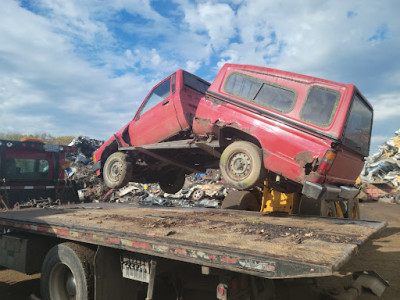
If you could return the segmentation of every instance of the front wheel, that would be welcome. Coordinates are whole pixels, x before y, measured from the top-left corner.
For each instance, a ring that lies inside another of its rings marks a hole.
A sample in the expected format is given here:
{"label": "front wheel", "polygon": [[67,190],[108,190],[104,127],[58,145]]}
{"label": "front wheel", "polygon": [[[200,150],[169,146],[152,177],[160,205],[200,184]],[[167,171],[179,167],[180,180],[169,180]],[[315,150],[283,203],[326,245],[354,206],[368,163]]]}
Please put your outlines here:
{"label": "front wheel", "polygon": [[128,159],[128,155],[124,153],[120,152],[115,152],[108,157],[104,165],[103,172],[103,178],[106,185],[111,189],[120,188],[124,186],[131,180],[132,176],[132,163]]}
{"label": "front wheel", "polygon": [[168,172],[167,172],[160,178],[159,182],[160,188],[161,188],[163,192],[170,194],[174,194],[180,191],[184,185],[185,181],[185,175],[184,171],[174,169]]}
{"label": "front wheel", "polygon": [[256,185],[262,181],[264,172],[261,149],[254,144],[246,141],[237,141],[229,145],[223,152],[220,159],[220,169],[223,177],[228,184],[239,190],[246,190]]}
{"label": "front wheel", "polygon": [[57,245],[50,249],[46,256],[42,266],[40,283],[41,285],[41,295],[43,299],[48,300],[58,299],[63,300],[71,299],[84,300],[93,299],[94,293],[94,269],[93,265],[94,259],[94,252],[92,249],[70,242]]}

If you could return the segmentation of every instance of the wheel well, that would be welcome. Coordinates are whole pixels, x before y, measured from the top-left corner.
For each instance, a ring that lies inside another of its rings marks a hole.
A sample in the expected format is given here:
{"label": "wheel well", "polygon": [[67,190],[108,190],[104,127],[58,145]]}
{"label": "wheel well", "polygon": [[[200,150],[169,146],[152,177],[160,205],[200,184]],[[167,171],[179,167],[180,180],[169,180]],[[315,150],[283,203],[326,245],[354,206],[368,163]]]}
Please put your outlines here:
{"label": "wheel well", "polygon": [[225,148],[230,144],[237,140],[241,140],[250,142],[256,145],[260,148],[262,148],[261,144],[258,139],[251,135],[245,132],[235,128],[231,127],[225,127],[220,129],[219,136],[219,141],[222,148]]}

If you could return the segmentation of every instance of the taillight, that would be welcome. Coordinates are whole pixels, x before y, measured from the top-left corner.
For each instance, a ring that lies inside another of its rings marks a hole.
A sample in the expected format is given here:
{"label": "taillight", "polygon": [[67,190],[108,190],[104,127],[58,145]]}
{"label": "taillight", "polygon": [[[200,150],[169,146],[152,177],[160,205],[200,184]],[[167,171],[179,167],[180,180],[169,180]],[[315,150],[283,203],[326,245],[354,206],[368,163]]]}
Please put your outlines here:
{"label": "taillight", "polygon": [[319,173],[323,175],[326,175],[330,169],[336,157],[336,152],[332,150],[328,150],[325,155],[322,161],[318,170]]}

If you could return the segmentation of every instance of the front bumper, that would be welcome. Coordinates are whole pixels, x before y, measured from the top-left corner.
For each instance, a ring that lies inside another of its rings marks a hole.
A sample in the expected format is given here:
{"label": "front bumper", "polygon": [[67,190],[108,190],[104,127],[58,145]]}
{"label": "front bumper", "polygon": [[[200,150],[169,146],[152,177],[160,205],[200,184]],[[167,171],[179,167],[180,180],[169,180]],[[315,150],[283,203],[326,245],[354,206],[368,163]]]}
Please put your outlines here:
{"label": "front bumper", "polygon": [[356,197],[360,193],[359,189],[352,187],[342,186],[338,187],[326,185],[323,185],[307,181],[304,185],[302,190],[302,194],[310,198],[321,200],[350,200]]}

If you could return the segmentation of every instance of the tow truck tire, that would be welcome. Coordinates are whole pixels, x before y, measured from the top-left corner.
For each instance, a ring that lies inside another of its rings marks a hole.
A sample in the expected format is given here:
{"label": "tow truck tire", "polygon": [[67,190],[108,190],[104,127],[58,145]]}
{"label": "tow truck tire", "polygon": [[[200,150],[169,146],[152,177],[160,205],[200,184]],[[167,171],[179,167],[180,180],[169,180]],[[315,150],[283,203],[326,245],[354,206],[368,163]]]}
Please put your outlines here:
{"label": "tow truck tire", "polygon": [[257,200],[256,198],[251,192],[247,191],[234,191],[227,194],[221,205],[222,210],[223,209],[235,209],[239,210],[256,211],[260,211],[260,205]]}
{"label": "tow truck tire", "polygon": [[108,187],[112,189],[116,189],[120,188],[124,186],[131,180],[132,176],[132,163],[128,161],[128,155],[124,153],[120,152],[115,152],[109,156],[106,161],[103,170],[103,178],[105,183]]}
{"label": "tow truck tire", "polygon": [[223,152],[220,159],[220,167],[221,173],[227,184],[228,184],[239,190],[246,190],[258,184],[263,180],[264,170],[262,158],[262,152],[260,148],[251,142],[243,141],[237,141],[229,145]]}
{"label": "tow truck tire", "polygon": [[181,170],[177,169],[179,170],[170,170],[172,171],[166,173],[160,178],[159,182],[160,188],[161,188],[163,192],[170,194],[174,194],[180,191],[184,185],[185,181],[185,173]]}
{"label": "tow truck tire", "polygon": [[344,216],[346,217],[344,218],[355,219],[360,219],[360,213],[359,204],[359,200],[356,198],[349,200],[347,204],[347,210]]}
{"label": "tow truck tire", "polygon": [[91,249],[75,243],[68,242],[59,244],[50,249],[45,258],[42,266],[41,275],[41,295],[43,300],[51,300],[58,299],[62,300],[67,299],[86,300],[93,299],[94,295],[94,256],[95,252]]}

